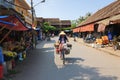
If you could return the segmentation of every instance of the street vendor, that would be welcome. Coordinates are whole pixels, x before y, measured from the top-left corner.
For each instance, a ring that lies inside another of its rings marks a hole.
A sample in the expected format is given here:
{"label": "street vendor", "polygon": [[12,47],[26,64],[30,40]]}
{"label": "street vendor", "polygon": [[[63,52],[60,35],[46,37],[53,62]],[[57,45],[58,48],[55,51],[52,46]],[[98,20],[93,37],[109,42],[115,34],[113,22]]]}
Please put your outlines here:
{"label": "street vendor", "polygon": [[[69,41],[65,32],[63,31],[61,31],[59,35],[59,40],[58,38],[59,42],[59,51],[58,52],[62,51],[63,49],[63,44],[64,44]],[[65,55],[61,53],[60,56],[61,60],[63,57],[61,56]]]}
{"label": "street vendor", "polygon": [[67,34],[63,32],[65,31],[61,31],[59,35],[59,43],[67,43],[65,42],[69,41],[66,35]]}

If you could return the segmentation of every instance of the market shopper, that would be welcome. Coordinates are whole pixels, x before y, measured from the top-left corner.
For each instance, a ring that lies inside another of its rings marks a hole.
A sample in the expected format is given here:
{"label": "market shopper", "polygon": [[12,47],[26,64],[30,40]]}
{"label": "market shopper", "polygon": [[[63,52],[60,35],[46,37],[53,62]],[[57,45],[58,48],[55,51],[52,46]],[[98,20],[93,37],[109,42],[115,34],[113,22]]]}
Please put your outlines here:
{"label": "market shopper", "polygon": [[113,37],[112,39],[112,34],[109,30],[108,35],[108,37],[109,41],[112,41]]}

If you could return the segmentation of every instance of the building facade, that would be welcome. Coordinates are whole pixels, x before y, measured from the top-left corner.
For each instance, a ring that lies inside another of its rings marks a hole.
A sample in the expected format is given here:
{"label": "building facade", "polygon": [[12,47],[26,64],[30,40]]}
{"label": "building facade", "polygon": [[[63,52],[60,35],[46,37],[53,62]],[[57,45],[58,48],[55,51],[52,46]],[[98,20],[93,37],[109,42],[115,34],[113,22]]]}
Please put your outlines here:
{"label": "building facade", "polygon": [[[0,15],[17,15],[28,28],[31,28],[32,24],[32,17],[31,8],[26,1],[27,0],[0,0]],[[34,17],[34,21],[35,19],[36,21],[35,16],[32,16]]]}
{"label": "building facade", "polygon": [[113,36],[117,35],[116,36],[120,35],[120,27],[119,29],[120,23],[120,0],[117,0],[112,3],[99,10],[87,19],[82,23],[77,26],[77,27],[73,29],[73,32],[76,33],[76,32],[79,33],[88,32],[92,32],[105,33],[107,35],[108,32],[111,32],[112,33],[112,37]]}
{"label": "building facade", "polygon": [[42,27],[42,23],[47,22],[52,26],[53,26],[60,29],[60,28],[64,28],[71,27],[71,21],[69,20],[61,20],[58,18],[44,18],[40,17],[42,18],[37,18],[38,24],[41,24]]}

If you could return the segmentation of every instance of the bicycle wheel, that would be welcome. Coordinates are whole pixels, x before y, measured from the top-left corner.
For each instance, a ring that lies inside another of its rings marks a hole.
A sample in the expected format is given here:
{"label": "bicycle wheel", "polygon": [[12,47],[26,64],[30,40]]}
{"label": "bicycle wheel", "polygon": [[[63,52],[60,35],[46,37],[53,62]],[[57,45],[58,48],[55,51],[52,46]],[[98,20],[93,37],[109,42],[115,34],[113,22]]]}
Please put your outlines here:
{"label": "bicycle wheel", "polygon": [[65,52],[63,48],[62,52],[62,56],[63,64],[65,64]]}

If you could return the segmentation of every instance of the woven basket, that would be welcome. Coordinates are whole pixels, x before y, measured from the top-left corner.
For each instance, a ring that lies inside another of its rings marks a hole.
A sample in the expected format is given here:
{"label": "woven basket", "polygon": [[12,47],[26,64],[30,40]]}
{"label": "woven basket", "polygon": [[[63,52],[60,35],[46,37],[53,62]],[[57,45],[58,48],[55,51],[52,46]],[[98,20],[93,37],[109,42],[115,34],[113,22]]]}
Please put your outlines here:
{"label": "woven basket", "polygon": [[59,46],[59,43],[55,43],[54,46],[56,48],[60,47]]}

